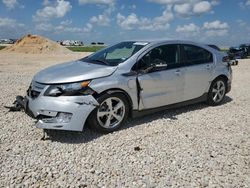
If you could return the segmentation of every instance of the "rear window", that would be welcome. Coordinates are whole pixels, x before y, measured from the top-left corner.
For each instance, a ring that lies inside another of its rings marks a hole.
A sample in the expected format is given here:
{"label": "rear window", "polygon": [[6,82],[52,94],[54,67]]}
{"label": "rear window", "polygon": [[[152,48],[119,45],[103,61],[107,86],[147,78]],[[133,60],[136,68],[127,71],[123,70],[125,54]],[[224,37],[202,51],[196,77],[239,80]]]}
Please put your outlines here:
{"label": "rear window", "polygon": [[197,64],[212,63],[213,61],[213,57],[212,53],[211,53],[205,49],[202,48],[197,46],[191,45],[183,45],[184,51],[186,62],[188,64],[193,65]]}

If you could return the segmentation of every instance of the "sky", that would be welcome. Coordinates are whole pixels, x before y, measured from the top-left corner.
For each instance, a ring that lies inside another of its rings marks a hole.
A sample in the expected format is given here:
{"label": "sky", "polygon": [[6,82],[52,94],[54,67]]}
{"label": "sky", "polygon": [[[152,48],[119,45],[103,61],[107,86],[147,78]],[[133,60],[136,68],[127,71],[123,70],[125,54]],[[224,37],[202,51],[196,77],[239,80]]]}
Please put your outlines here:
{"label": "sky", "polygon": [[209,0],[205,1],[201,0],[0,0],[0,38],[19,38],[27,34],[36,34],[44,36],[54,40],[80,40],[87,44],[93,42],[103,42],[110,44],[125,40],[145,40],[150,39],[188,40],[203,43],[215,44],[223,47],[236,46],[242,43],[250,43],[250,0]]}

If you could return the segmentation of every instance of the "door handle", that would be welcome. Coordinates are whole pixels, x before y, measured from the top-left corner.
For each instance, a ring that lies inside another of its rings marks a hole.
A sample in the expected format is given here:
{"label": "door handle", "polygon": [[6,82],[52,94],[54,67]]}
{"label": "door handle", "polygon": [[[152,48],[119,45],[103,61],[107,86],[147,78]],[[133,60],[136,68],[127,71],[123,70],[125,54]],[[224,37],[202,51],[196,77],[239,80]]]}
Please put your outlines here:
{"label": "door handle", "polygon": [[181,71],[180,70],[176,70],[175,73],[175,74],[179,76],[180,74],[181,76]]}

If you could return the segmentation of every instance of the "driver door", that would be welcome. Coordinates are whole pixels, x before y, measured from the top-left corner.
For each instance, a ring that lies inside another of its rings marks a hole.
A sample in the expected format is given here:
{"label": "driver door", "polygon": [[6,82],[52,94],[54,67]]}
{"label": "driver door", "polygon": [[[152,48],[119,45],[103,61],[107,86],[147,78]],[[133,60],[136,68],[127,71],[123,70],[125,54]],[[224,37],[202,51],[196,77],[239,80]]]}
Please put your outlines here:
{"label": "driver door", "polygon": [[[140,87],[140,97],[139,110],[148,109],[159,107],[171,104],[180,102],[183,100],[184,90],[184,76],[185,72],[184,67],[180,59],[180,46],[175,44],[165,45],[159,46],[151,50],[138,61],[138,80]],[[157,69],[157,68],[149,70],[151,66],[158,65],[167,64],[164,69]]]}

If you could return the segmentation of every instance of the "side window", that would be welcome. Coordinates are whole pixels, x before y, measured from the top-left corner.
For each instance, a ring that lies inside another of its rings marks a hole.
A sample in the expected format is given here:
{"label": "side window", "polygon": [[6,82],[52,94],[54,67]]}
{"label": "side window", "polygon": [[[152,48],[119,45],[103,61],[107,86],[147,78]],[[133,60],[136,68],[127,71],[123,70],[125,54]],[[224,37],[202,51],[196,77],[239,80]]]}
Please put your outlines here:
{"label": "side window", "polygon": [[158,65],[167,64],[167,69],[176,67],[179,63],[180,65],[179,56],[179,49],[178,45],[170,44],[172,45],[163,45],[155,48],[150,51],[139,60],[138,65],[138,69],[141,70],[146,69],[151,66],[154,65]]}
{"label": "side window", "polygon": [[187,64],[192,65],[198,64],[211,63],[213,62],[213,54],[208,51],[204,49],[197,46],[191,45],[183,45],[184,51],[186,62]]}

